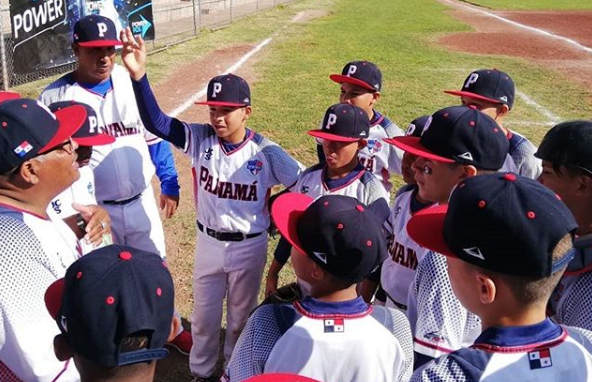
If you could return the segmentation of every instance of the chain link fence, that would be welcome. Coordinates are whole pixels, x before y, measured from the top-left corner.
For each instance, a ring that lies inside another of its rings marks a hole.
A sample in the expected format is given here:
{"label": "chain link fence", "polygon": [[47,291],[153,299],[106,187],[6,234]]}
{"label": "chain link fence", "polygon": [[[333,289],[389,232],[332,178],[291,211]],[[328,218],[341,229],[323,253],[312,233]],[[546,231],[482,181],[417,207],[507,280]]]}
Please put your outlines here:
{"label": "chain link fence", "polygon": [[[199,34],[202,28],[218,28],[228,25],[237,19],[256,12],[274,7],[279,4],[288,3],[295,0],[155,0],[152,5],[153,9],[153,18],[156,34],[155,40],[148,42],[149,51],[153,52],[167,46],[182,42]],[[54,68],[41,70],[23,74],[14,72],[13,55],[13,43],[10,19],[10,5],[2,0],[0,7],[0,57],[1,63],[0,80],[2,89],[6,90],[11,87],[42,79],[54,75],[71,71],[75,68],[76,63],[61,65]]]}

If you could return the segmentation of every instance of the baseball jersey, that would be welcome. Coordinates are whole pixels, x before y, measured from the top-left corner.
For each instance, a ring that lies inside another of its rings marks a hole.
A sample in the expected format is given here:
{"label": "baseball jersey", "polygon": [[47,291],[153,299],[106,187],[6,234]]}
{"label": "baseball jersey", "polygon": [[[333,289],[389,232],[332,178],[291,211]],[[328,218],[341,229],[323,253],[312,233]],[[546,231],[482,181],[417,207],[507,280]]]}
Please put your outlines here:
{"label": "baseball jersey", "polygon": [[72,203],[77,203],[83,205],[96,205],[97,203],[94,190],[94,180],[93,171],[87,166],[79,168],[80,178],[50,202],[47,212],[52,216],[58,217],[62,219],[72,216],[78,213],[72,206]]}
{"label": "baseball jersey", "polygon": [[[392,185],[390,181],[390,174],[401,174],[401,162],[403,155],[403,151],[395,147],[384,142],[383,139],[404,135],[403,131],[393,122],[386,117],[375,110],[371,123],[366,147],[359,151],[358,155],[360,162],[369,172],[374,174],[382,183],[387,192],[390,192]],[[319,162],[325,162],[325,157],[321,146],[317,139]]]}
{"label": "baseball jersey", "polygon": [[414,349],[416,357],[416,368],[429,360],[470,345],[481,332],[481,322],[478,316],[466,310],[453,292],[447,270],[447,263],[444,255],[429,251],[418,264],[415,277],[409,290],[407,315],[409,319],[414,337]]}
{"label": "baseball jersey", "polygon": [[534,156],[537,149],[527,138],[517,133],[508,130],[508,137],[510,144],[509,154],[512,158],[517,169],[517,173],[523,176],[536,180],[542,171],[542,161]]}
{"label": "baseball jersey", "polygon": [[414,373],[411,381],[438,382],[476,382],[480,381],[497,382],[520,381],[554,382],[559,381],[589,381],[592,374],[592,333],[579,328],[562,327],[547,319],[537,324],[517,327],[496,327],[485,330],[469,348],[461,349],[430,362]]}
{"label": "baseball jersey", "polygon": [[407,381],[411,374],[413,358],[411,344],[411,336],[407,320],[402,313],[383,307],[369,306],[359,297],[354,300],[339,302],[326,302],[307,297],[303,301],[291,304],[265,305],[257,309],[249,319],[243,332],[239,338],[225,375],[227,381],[238,382],[258,374],[279,372],[299,374],[324,382],[376,382]]}
{"label": "baseball jersey", "polygon": [[413,213],[425,208],[430,208],[434,204],[420,205],[415,199],[418,189],[416,185],[405,185],[398,192],[388,220],[387,228],[391,234],[391,241],[389,245],[389,256],[382,264],[380,278],[380,283],[388,298],[386,306],[390,306],[406,311],[409,287],[413,282],[418,264],[429,250],[421,246],[411,239],[407,233],[406,226]]}
{"label": "baseball jersey", "polygon": [[79,376],[73,362],[61,362],[56,359],[53,348],[53,338],[60,333],[55,322],[48,313],[44,301],[44,295],[48,286],[58,279],[64,276],[68,266],[81,256],[75,249],[76,238],[66,225],[59,219],[54,222],[45,218],[4,205],[0,205],[0,282],[0,381],[5,382],[28,381],[52,381],[61,374],[59,381],[79,381]]}
{"label": "baseball jersey", "polygon": [[583,328],[588,330],[592,330],[592,294],[590,290],[592,283],[592,234],[577,238],[573,243],[577,250],[575,257],[569,264],[559,283],[555,289],[549,301],[550,310],[557,322],[561,324]]}

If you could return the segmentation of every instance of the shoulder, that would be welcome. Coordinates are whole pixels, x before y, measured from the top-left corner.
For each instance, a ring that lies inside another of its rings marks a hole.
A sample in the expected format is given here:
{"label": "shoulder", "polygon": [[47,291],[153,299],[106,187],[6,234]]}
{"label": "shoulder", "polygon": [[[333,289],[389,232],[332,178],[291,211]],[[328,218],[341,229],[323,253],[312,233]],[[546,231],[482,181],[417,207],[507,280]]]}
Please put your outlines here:
{"label": "shoulder", "polygon": [[491,358],[491,354],[483,351],[471,348],[464,348],[443,356],[429,362],[414,372],[412,381],[480,381],[485,369]]}
{"label": "shoulder", "polygon": [[398,197],[405,193],[413,192],[413,191],[417,189],[417,185],[410,184],[406,184],[398,189],[396,192],[395,197]]}
{"label": "shoulder", "polygon": [[311,166],[304,170],[300,176],[301,178],[309,175],[316,172],[321,171],[324,169],[325,164],[323,163],[318,163],[318,164]]}
{"label": "shoulder", "polygon": [[362,172],[360,179],[360,182],[367,186],[374,187],[372,186],[380,187],[384,188],[384,187],[379,179],[371,172],[364,169],[360,170],[353,170],[356,171]]}
{"label": "shoulder", "polygon": [[266,305],[262,305],[256,308],[249,320],[253,329],[264,331],[268,331],[272,327],[276,328],[281,333],[285,332],[302,316],[298,313],[293,304],[268,304]]}
{"label": "shoulder", "polygon": [[49,103],[57,101],[57,96],[61,95],[64,90],[75,83],[72,71],[64,75],[58,79],[48,85],[42,92],[39,98],[43,103]]}

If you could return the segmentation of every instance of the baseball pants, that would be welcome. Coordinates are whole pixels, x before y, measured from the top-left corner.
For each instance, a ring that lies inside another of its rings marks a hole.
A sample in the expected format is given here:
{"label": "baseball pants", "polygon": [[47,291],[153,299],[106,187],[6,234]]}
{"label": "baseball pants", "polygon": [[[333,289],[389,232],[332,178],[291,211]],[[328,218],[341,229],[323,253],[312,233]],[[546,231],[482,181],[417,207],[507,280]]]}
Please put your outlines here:
{"label": "baseball pants", "polygon": [[267,236],[265,232],[259,236],[237,242],[219,241],[198,230],[193,277],[193,285],[194,307],[191,319],[191,325],[194,346],[192,348],[189,361],[192,374],[201,377],[210,377],[214,373],[218,357],[220,332],[223,309],[223,299],[227,297],[227,309],[226,332],[224,346],[224,355],[227,362],[230,358],[237,340],[247,321],[249,312],[256,306],[264,266],[266,262],[267,248]]}

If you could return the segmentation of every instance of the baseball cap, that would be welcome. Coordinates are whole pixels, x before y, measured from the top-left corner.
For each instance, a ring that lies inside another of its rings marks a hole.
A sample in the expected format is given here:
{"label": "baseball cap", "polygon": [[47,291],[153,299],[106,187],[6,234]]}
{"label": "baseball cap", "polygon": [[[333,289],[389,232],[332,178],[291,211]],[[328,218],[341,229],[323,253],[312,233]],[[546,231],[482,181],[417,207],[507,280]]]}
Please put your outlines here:
{"label": "baseball cap", "polygon": [[22,98],[20,94],[19,93],[4,91],[0,91],[0,102],[2,102],[13,99],[17,99]]}
{"label": "baseball cap", "polygon": [[515,94],[515,86],[511,77],[504,72],[494,69],[483,69],[472,72],[465,80],[461,91],[447,90],[443,92],[458,96],[464,96],[482,100],[498,104],[506,104],[510,110],[513,105]]}
{"label": "baseball cap", "polygon": [[82,18],[77,21],[74,26],[73,42],[84,47],[102,47],[119,46],[123,44],[118,40],[117,31],[114,22],[109,18],[99,15],[90,15]]}
{"label": "baseball cap", "polygon": [[308,134],[314,137],[333,141],[348,142],[353,142],[368,138],[370,126],[369,118],[366,112],[359,107],[348,104],[335,104],[327,109],[323,121],[321,129],[309,130]]}
{"label": "baseball cap", "polygon": [[409,126],[408,127],[405,132],[405,136],[411,136],[420,138],[423,132],[425,126],[430,120],[431,116],[430,115],[426,115],[417,118],[410,122]]}
{"label": "baseball cap", "polygon": [[207,101],[195,102],[199,105],[237,107],[251,106],[250,95],[250,89],[248,83],[242,78],[233,74],[225,74],[212,78],[208,84],[207,91]]}
{"label": "baseball cap", "polygon": [[73,135],[82,125],[86,117],[86,110],[81,106],[71,106],[58,111],[54,114],[46,106],[35,100],[29,99],[12,99],[0,103],[0,162],[0,173],[4,173],[9,170],[20,166],[23,162],[48,151]]}
{"label": "baseball cap", "polygon": [[345,65],[341,74],[332,74],[329,76],[332,81],[339,83],[351,83],[376,92],[381,90],[382,82],[382,75],[380,70],[374,63],[367,61],[354,61]]}
{"label": "baseball cap", "polygon": [[75,105],[79,105],[85,108],[87,116],[81,128],[72,135],[72,139],[77,142],[81,146],[89,146],[109,144],[115,142],[115,138],[113,137],[99,132],[96,113],[92,107],[84,103],[73,101],[61,101],[50,104],[48,107],[53,112]]}
{"label": "baseball cap", "polygon": [[499,170],[503,165],[509,150],[509,140],[493,119],[473,107],[461,106],[454,106],[442,109],[433,114],[431,118],[426,123],[420,138],[413,136],[397,137],[383,139],[388,143],[392,144],[401,149],[415,155],[436,161],[448,163],[459,163],[467,165],[472,165],[479,169],[488,170]]}
{"label": "baseball cap", "polygon": [[542,160],[546,160],[557,166],[564,166],[580,168],[588,172],[592,172],[592,121],[579,120],[560,123],[549,130],[546,134],[534,155]]}
{"label": "baseball cap", "polygon": [[307,255],[322,268],[337,278],[356,283],[368,276],[380,263],[387,249],[386,243],[380,222],[373,212],[354,198],[340,195],[327,195],[319,197],[315,200],[305,195],[297,193],[287,193],[278,197],[272,206],[271,213],[278,230],[297,250]]}
{"label": "baseball cap", "polygon": [[[111,367],[164,358],[169,352],[163,347],[170,333],[173,316],[174,292],[172,278],[164,262],[157,254],[122,245],[110,245],[93,251],[74,262],[68,269],[64,278],[56,281],[46,291],[45,300],[48,311],[54,319],[75,353],[102,365]],[[123,353],[120,349],[122,340],[138,331],[150,338],[144,348]]]}
{"label": "baseball cap", "polygon": [[244,382],[320,382],[320,381],[303,376],[298,375],[294,374],[278,373],[271,373],[269,374],[261,374],[250,378],[245,380]]}
{"label": "baseball cap", "polygon": [[415,214],[406,226],[410,237],[422,246],[447,256],[455,257],[484,269],[508,275],[525,276],[540,278],[548,276],[566,266],[574,255],[573,251],[556,261],[552,261],[552,251],[557,244],[566,234],[575,232],[577,225],[571,212],[554,192],[534,180],[511,173],[495,173],[472,177],[461,182],[452,193],[449,204],[423,210]]}

